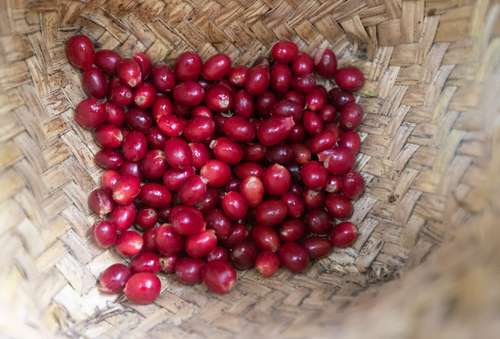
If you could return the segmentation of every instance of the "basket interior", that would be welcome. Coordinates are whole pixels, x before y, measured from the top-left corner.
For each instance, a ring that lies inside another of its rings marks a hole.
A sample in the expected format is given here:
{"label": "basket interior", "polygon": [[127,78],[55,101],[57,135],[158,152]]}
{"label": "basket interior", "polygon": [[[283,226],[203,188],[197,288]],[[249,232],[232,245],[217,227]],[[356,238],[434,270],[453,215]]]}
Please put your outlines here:
{"label": "basket interior", "polygon": [[[232,336],[244,333],[296,336],[306,335],[290,329],[327,326],[326,311],[342,313],[364,290],[378,291],[382,282],[399,277],[401,273],[419,265],[437,247],[484,206],[474,196],[490,153],[488,120],[476,110],[486,78],[498,64],[498,26],[495,20],[499,8],[486,1],[363,1],[145,1],[18,1],[0,3],[0,99],[1,138],[0,161],[2,244],[6,253],[1,271],[7,290],[0,299],[14,305],[7,328],[19,334],[46,333],[51,335],[119,337],[148,333],[154,337],[167,333],[172,337]],[[90,36],[100,48],[115,49],[126,56],[144,50],[156,61],[169,61],[185,50],[196,50],[205,58],[219,51],[229,54],[237,63],[251,65],[267,55],[274,41],[285,38],[294,40],[304,50],[311,53],[319,47],[330,47],[338,54],[340,65],[353,64],[363,69],[368,81],[358,97],[366,112],[362,128],[363,143],[357,166],[367,181],[367,191],[356,203],[352,221],[359,225],[360,236],[352,248],[336,251],[315,264],[305,274],[293,275],[283,269],[271,279],[263,279],[253,271],[241,272],[237,286],[228,296],[209,295],[203,286],[184,287],[170,277],[162,276],[163,293],[156,303],[148,306],[135,306],[96,292],[95,279],[108,264],[122,260],[116,254],[96,248],[87,232],[94,219],[87,209],[87,194],[97,185],[100,172],[92,160],[97,148],[90,134],[77,126],[73,119],[73,109],[84,96],[78,74],[66,61],[63,42],[80,31]]]}

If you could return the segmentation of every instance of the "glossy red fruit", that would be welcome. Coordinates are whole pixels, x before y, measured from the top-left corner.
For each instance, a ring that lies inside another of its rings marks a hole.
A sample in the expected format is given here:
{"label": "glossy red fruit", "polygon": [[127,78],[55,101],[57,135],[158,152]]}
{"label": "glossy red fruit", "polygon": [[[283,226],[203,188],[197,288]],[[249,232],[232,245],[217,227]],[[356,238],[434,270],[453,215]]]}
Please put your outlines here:
{"label": "glossy red fruit", "polygon": [[262,121],[257,131],[257,137],[260,143],[265,146],[270,146],[278,144],[286,139],[294,125],[295,124],[292,117],[273,116],[268,119]]}
{"label": "glossy red fruit", "polygon": [[202,198],[195,206],[197,209],[204,213],[215,208],[218,204],[219,202],[219,198],[218,191],[214,189],[209,188]]}
{"label": "glossy red fruit", "polygon": [[304,100],[305,100],[304,96],[296,91],[292,90],[290,91],[289,91],[284,95],[283,100],[289,100],[300,104],[301,107],[303,107],[305,102]]}
{"label": "glossy red fruit", "polygon": [[246,66],[236,66],[230,69],[228,76],[228,80],[231,85],[235,87],[243,87],[245,83],[247,77],[248,69]]}
{"label": "glossy red fruit", "polygon": [[171,195],[167,188],[164,185],[156,183],[146,183],[142,186],[139,198],[143,204],[149,207],[158,208],[165,207],[169,205],[172,199]]}
{"label": "glossy red fruit", "polygon": [[295,76],[292,80],[292,87],[294,90],[299,92],[303,94],[306,94],[312,91],[316,86],[316,80],[314,76],[314,74],[306,74],[308,75],[300,76]]}
{"label": "glossy red fruit", "polygon": [[358,172],[354,171],[350,171],[343,177],[342,191],[345,197],[353,200],[358,198],[364,191],[365,183],[363,176]]}
{"label": "glossy red fruit", "polygon": [[106,122],[118,126],[122,126],[125,121],[125,113],[122,107],[119,106],[109,101],[105,103],[105,108]]}
{"label": "glossy red fruit", "polygon": [[266,278],[270,277],[276,272],[277,272],[280,266],[280,260],[277,254],[273,252],[268,251],[264,251],[259,253],[256,258],[255,267],[262,276]]}
{"label": "glossy red fruit", "polygon": [[357,91],[363,87],[365,79],[363,74],[358,68],[350,66],[350,67],[341,68],[337,70],[334,77],[337,84],[340,88],[346,91],[351,91],[349,92]]}
{"label": "glossy red fruit", "polygon": [[176,137],[180,136],[183,132],[186,124],[185,120],[179,117],[172,114],[173,115],[165,115],[160,117],[157,123],[159,128],[161,132],[170,137]]}
{"label": "glossy red fruit", "polygon": [[174,109],[173,105],[171,101],[168,97],[162,96],[157,96],[151,110],[152,111],[152,115],[156,123],[159,123],[161,117],[165,116],[169,116],[174,114]]}
{"label": "glossy red fruit", "polygon": [[226,261],[223,260],[209,261],[205,266],[202,274],[204,283],[210,291],[215,293],[222,294],[228,293],[233,287],[237,279],[237,274],[233,267]]}
{"label": "glossy red fruit", "polygon": [[207,228],[214,230],[216,234],[220,239],[224,239],[230,236],[232,232],[232,222],[220,209],[214,209],[207,212],[206,216]]}
{"label": "glossy red fruit", "polygon": [[296,102],[289,100],[282,100],[275,105],[274,104],[273,111],[273,115],[277,115],[280,116],[287,117],[289,116],[293,118],[295,122],[299,122],[302,118],[303,106],[300,104]]}
{"label": "glossy red fruit", "polygon": [[175,273],[178,280],[182,283],[188,285],[192,285],[196,284],[201,283],[202,279],[202,271],[205,265],[205,264],[201,259],[195,258],[186,257],[184,258],[178,258],[175,267]]}
{"label": "glossy red fruit", "polygon": [[289,171],[283,166],[278,164],[274,164],[266,169],[263,174],[262,179],[266,193],[270,195],[280,196],[286,193],[289,189],[291,182],[291,175]]}
{"label": "glossy red fruit", "polygon": [[184,129],[184,137],[188,140],[192,142],[201,142],[209,140],[212,136],[215,130],[215,122],[211,118],[203,117],[194,117],[189,121]]}
{"label": "glossy red fruit", "polygon": [[297,56],[293,61],[292,65],[292,69],[295,75],[299,76],[303,76],[312,73],[314,69],[314,62],[313,60],[308,54],[299,52]]}
{"label": "glossy red fruit", "polygon": [[118,127],[114,125],[110,124],[104,124],[97,128],[95,132],[95,139],[97,144],[103,148],[112,148],[110,149],[118,148],[122,143],[124,137],[123,136],[122,130]]}
{"label": "glossy red fruit", "polygon": [[194,167],[189,167],[179,170],[170,168],[166,170],[163,176],[163,180],[162,180],[164,184],[169,190],[174,192],[178,191],[185,181],[190,177],[195,174]]}
{"label": "glossy red fruit", "polygon": [[233,116],[228,118],[225,123],[223,129],[224,133],[231,139],[237,142],[249,142],[253,140],[255,136],[255,129],[253,124],[247,119],[243,117],[239,116]]}
{"label": "glossy red fruit", "polygon": [[239,191],[240,180],[236,178],[232,178],[228,183],[224,189],[226,192],[235,191]]}
{"label": "glossy red fruit", "polygon": [[152,125],[153,121],[151,116],[146,112],[142,110],[136,108],[132,108],[127,111],[126,116],[126,120],[127,124],[130,128],[143,133],[148,133]]}
{"label": "glossy red fruit", "polygon": [[284,242],[295,242],[301,239],[305,234],[305,225],[303,221],[299,219],[291,219],[286,221],[280,226],[279,233],[280,238]]}
{"label": "glossy red fruit", "polygon": [[331,227],[331,217],[324,210],[320,209],[316,209],[310,211],[306,214],[305,221],[309,232],[313,233],[322,234],[326,234],[330,231]]}
{"label": "glossy red fruit", "polygon": [[94,60],[95,65],[109,75],[113,75],[115,73],[117,64],[121,59],[120,55],[114,51],[106,49],[96,51],[95,55]]}
{"label": "glossy red fruit", "polygon": [[95,241],[99,247],[104,248],[108,248],[115,244],[117,239],[117,229],[116,225],[111,222],[103,220],[95,223],[92,229],[93,236]]}
{"label": "glossy red fruit", "polygon": [[111,170],[107,170],[102,173],[100,181],[102,189],[106,189],[111,190],[117,182],[120,176],[120,175],[117,171]]}
{"label": "glossy red fruit", "polygon": [[205,103],[208,108],[214,111],[219,112],[225,112],[229,110],[233,107],[233,97],[231,91],[226,87],[222,85],[216,85],[209,88],[207,91],[205,98]]}
{"label": "glossy red fruit", "polygon": [[301,167],[300,173],[303,183],[308,187],[314,189],[320,189],[325,187],[328,178],[328,174],[327,170],[323,166],[323,165],[315,161],[310,161],[305,164]]}
{"label": "glossy red fruit", "polygon": [[330,237],[331,244],[335,247],[339,247],[344,248],[352,245],[357,238],[358,232],[355,225],[350,222],[343,222],[336,225],[331,232]]}
{"label": "glossy red fruit", "polygon": [[270,76],[271,87],[275,92],[280,93],[286,93],[291,85],[292,78],[292,74],[290,68],[286,65],[278,63],[272,66]]}
{"label": "glossy red fruit", "polygon": [[340,135],[339,142],[339,146],[349,148],[353,154],[357,154],[360,150],[361,144],[361,140],[359,134],[355,131],[350,130],[344,132]]}
{"label": "glossy red fruit", "polygon": [[165,142],[165,152],[167,163],[173,168],[177,169],[181,169],[186,168],[191,166],[193,161],[192,154],[191,150],[187,142],[180,138],[171,138]]}
{"label": "glossy red fruit", "polygon": [[251,236],[257,247],[262,251],[267,251],[276,252],[280,245],[280,239],[278,233],[274,229],[269,226],[258,225],[253,227],[251,232]]}
{"label": "glossy red fruit", "polygon": [[158,64],[152,67],[152,81],[157,90],[161,92],[166,92],[170,91],[174,88],[176,83],[175,74],[171,68],[167,65],[163,64]]}
{"label": "glossy red fruit", "polygon": [[302,125],[295,125],[291,130],[286,140],[292,143],[302,143],[305,137],[305,131]]}
{"label": "glossy red fruit", "polygon": [[136,217],[136,209],[133,203],[128,205],[116,206],[111,213],[109,221],[116,225],[118,231],[121,232],[130,228],[133,224]]}
{"label": "glossy red fruit", "polygon": [[142,250],[143,246],[143,237],[138,232],[132,231],[124,231],[118,238],[116,244],[116,249],[118,253],[125,257],[132,257],[138,254]]}
{"label": "glossy red fruit", "polygon": [[152,228],[156,223],[158,219],[158,214],[155,209],[151,208],[142,208],[138,210],[135,220],[136,225],[138,225],[142,230],[146,230]]}
{"label": "glossy red fruit", "polygon": [[192,152],[193,164],[194,167],[198,169],[202,168],[209,160],[212,157],[209,148],[203,143],[189,143],[189,146]]}
{"label": "glossy red fruit", "polygon": [[304,212],[305,206],[303,198],[298,194],[290,192],[286,192],[281,198],[282,202],[284,202],[287,207],[287,212],[290,217],[294,218],[298,218],[302,216]]}
{"label": "glossy red fruit", "polygon": [[142,179],[142,175],[140,165],[138,162],[125,162],[120,168],[120,175],[129,175],[137,177],[140,181]]}
{"label": "glossy red fruit", "polygon": [[246,79],[245,84],[245,89],[250,95],[257,96],[263,93],[268,89],[270,82],[270,75],[268,67],[263,65],[259,65],[249,69]]}
{"label": "glossy red fruit", "polygon": [[109,190],[98,188],[91,192],[88,198],[88,205],[91,211],[92,211],[96,214],[101,217],[106,215],[110,213],[113,209],[114,205],[113,201],[111,197],[111,193]]}
{"label": "glossy red fruit", "polygon": [[327,184],[325,188],[325,191],[331,193],[335,193],[340,192],[343,188],[343,180],[344,180],[342,176],[330,176],[327,182]]}
{"label": "glossy red fruit", "polygon": [[176,103],[187,106],[196,106],[200,104],[203,100],[205,96],[205,92],[203,88],[196,82],[192,81],[188,81],[181,83],[176,86],[173,91],[173,97]]}
{"label": "glossy red fruit", "polygon": [[248,203],[250,207],[255,207],[259,205],[262,201],[264,196],[264,186],[262,182],[258,177],[254,176],[248,176],[243,179],[239,185],[239,189],[241,193]]}
{"label": "glossy red fruit", "polygon": [[245,226],[241,224],[236,224],[232,229],[228,237],[221,239],[222,245],[228,248],[232,248],[238,244],[239,244],[245,240],[248,236],[248,232]]}
{"label": "glossy red fruit", "polygon": [[241,161],[244,155],[244,151],[242,147],[237,143],[225,137],[221,137],[216,139],[210,143],[210,146],[213,150],[214,154],[217,159],[226,163],[230,165],[235,165]]}
{"label": "glossy red fruit", "polygon": [[141,191],[140,182],[138,177],[127,175],[122,175],[119,179],[112,191],[112,197],[115,202],[121,205],[127,205],[133,202],[136,197],[138,196]]}
{"label": "glossy red fruit", "polygon": [[345,91],[338,87],[333,87],[328,93],[329,98],[332,104],[338,109],[342,108],[345,105],[352,102],[355,102],[355,99],[352,93]]}
{"label": "glossy red fruit", "polygon": [[133,88],[140,84],[142,81],[142,73],[140,65],[133,59],[123,59],[118,62],[117,66],[116,71],[117,76],[120,80],[122,82]]}
{"label": "glossy red fruit", "polygon": [[148,272],[140,272],[132,275],[128,280],[126,284],[124,289],[124,293],[128,300],[136,304],[142,305],[151,303],[158,298],[161,288],[161,284],[160,280],[154,273]]}
{"label": "glossy red fruit", "polygon": [[309,255],[306,249],[302,246],[293,242],[289,242],[282,245],[279,251],[279,255],[281,264],[289,270],[295,273],[299,273],[305,270],[309,263]]}
{"label": "glossy red fruit", "polygon": [[306,109],[313,111],[320,111],[325,105],[327,101],[326,95],[326,91],[323,87],[318,86],[315,88],[306,95],[305,102]]}
{"label": "glossy red fruit", "polygon": [[146,251],[157,251],[156,242],[157,227],[154,227],[147,230],[143,233],[143,242],[144,242],[143,246],[143,250]]}
{"label": "glossy red fruit", "polygon": [[216,54],[206,60],[203,66],[202,74],[205,79],[209,81],[213,81],[220,80],[226,76],[229,72],[231,68],[231,59],[225,54]]}
{"label": "glossy red fruit", "polygon": [[329,157],[324,161],[324,165],[331,174],[337,175],[341,175],[345,174],[352,169],[355,163],[355,157],[351,151],[351,150],[345,147],[338,147],[333,149]]}
{"label": "glossy red fruit", "polygon": [[230,218],[234,220],[238,220],[244,218],[247,212],[248,208],[248,203],[241,193],[234,191],[232,191],[225,194],[221,201],[221,206],[225,214]]}
{"label": "glossy red fruit", "polygon": [[152,64],[151,60],[148,55],[143,52],[138,52],[133,56],[133,60],[137,62],[139,65],[141,69],[142,77],[143,80],[147,78],[151,72],[152,68]]}
{"label": "glossy red fruit", "polygon": [[305,239],[303,244],[312,259],[320,258],[326,256],[330,253],[332,247],[330,242],[328,239],[316,237],[313,237]]}
{"label": "glossy red fruit", "polygon": [[229,250],[223,247],[217,246],[208,253],[206,258],[207,262],[214,261],[218,260],[229,261]]}
{"label": "glossy red fruit", "polygon": [[168,274],[173,273],[175,272],[175,268],[177,260],[178,260],[178,256],[174,255],[170,256],[164,256],[160,257],[160,261],[161,271]]}
{"label": "glossy red fruit", "polygon": [[299,51],[297,45],[293,42],[285,40],[281,40],[273,45],[271,51],[271,55],[274,60],[280,63],[288,63],[293,61],[296,57]]}
{"label": "glossy red fruit", "polygon": [[309,149],[314,153],[319,153],[326,150],[330,149],[336,145],[338,137],[339,135],[329,130],[324,130],[310,139],[309,145]]}
{"label": "glossy red fruit", "polygon": [[157,150],[152,150],[148,151],[142,160],[141,167],[141,171],[145,178],[150,179],[157,179],[162,177],[167,167],[167,163],[165,153],[161,150],[155,149]]}
{"label": "glossy red fruit", "polygon": [[124,157],[131,162],[135,162],[140,160],[146,155],[147,149],[147,140],[145,136],[142,132],[130,131],[125,137],[123,141],[123,145],[122,149]]}
{"label": "glossy red fruit", "polygon": [[126,265],[119,263],[112,265],[108,267],[100,274],[98,288],[102,292],[111,294],[116,293],[120,293],[124,288],[126,283],[132,274],[130,269]]}
{"label": "glossy red fruit", "polygon": [[325,199],[325,195],[323,191],[320,191],[311,189],[307,189],[303,194],[304,201],[307,209],[314,209],[322,207],[324,203]]}
{"label": "glossy red fruit", "polygon": [[257,97],[256,102],[256,110],[257,114],[261,117],[268,117],[270,114],[272,109],[276,103],[277,101],[276,95],[272,92],[270,91],[266,91]]}
{"label": "glossy red fruit", "polygon": [[87,98],[80,102],[75,109],[75,113],[74,117],[76,122],[82,127],[88,129],[92,129],[96,128],[105,122],[106,118],[107,118],[104,104],[100,101],[95,98]]}
{"label": "glossy red fruit", "polygon": [[285,218],[287,214],[287,206],[282,201],[278,200],[266,200],[260,204],[257,208],[255,217],[258,224],[269,226],[277,225],[282,222]]}
{"label": "glossy red fruit", "polygon": [[231,256],[231,261],[236,268],[240,270],[244,270],[252,268],[254,265],[257,254],[257,248],[253,242],[248,241],[244,241],[232,247]]}
{"label": "glossy red fruit", "polygon": [[175,65],[175,74],[176,78],[180,81],[197,80],[202,70],[202,61],[200,57],[197,53],[193,52],[184,52],[178,56]]}
{"label": "glossy red fruit", "polygon": [[326,199],[325,204],[331,216],[340,219],[345,219],[351,216],[353,212],[353,208],[352,204],[350,200],[344,196],[337,194],[328,194]]}
{"label": "glossy red fruit", "polygon": [[234,102],[233,109],[236,115],[244,117],[251,117],[253,114],[255,105],[252,96],[243,90],[240,90],[234,94],[233,100]]}
{"label": "glossy red fruit", "polygon": [[229,166],[224,162],[217,160],[213,159],[206,162],[206,163],[200,170],[200,176],[205,179],[208,185],[212,187],[221,187],[227,184],[231,177],[231,170]]}
{"label": "glossy red fruit", "polygon": [[83,72],[82,79],[82,87],[85,93],[90,96],[100,99],[104,98],[106,96],[108,88],[108,80],[104,73],[98,68],[94,67],[89,67]]}
{"label": "glossy red fruit", "polygon": [[311,160],[311,152],[307,146],[303,144],[292,144],[292,147],[291,145],[293,160],[299,165],[303,165],[307,163]]}
{"label": "glossy red fruit", "polygon": [[254,162],[248,162],[240,164],[234,168],[234,172],[239,179],[243,179],[249,176],[255,176],[261,178],[264,172],[264,168],[260,165]]}
{"label": "glossy red fruit", "polygon": [[134,99],[135,105],[141,109],[146,109],[150,108],[154,104],[156,97],[156,88],[152,84],[148,83],[140,83],[136,88],[134,92]]}
{"label": "glossy red fruit", "polygon": [[195,258],[199,258],[207,256],[217,245],[217,238],[214,230],[207,230],[200,233],[193,235],[189,236],[186,241],[185,252],[191,257]]}
{"label": "glossy red fruit", "polygon": [[88,37],[84,35],[76,35],[67,40],[66,47],[66,54],[69,61],[74,67],[81,69],[85,69],[91,66],[94,60],[94,49],[92,41]]}
{"label": "glossy red fruit", "polygon": [[311,135],[315,135],[319,133],[323,130],[324,126],[324,124],[322,120],[319,116],[319,115],[312,111],[305,111],[303,115],[303,124],[305,131]]}
{"label": "glossy red fruit", "polygon": [[334,105],[325,104],[320,110],[319,113],[319,115],[324,122],[332,122],[336,120],[337,116],[337,111]]}
{"label": "glossy red fruit", "polygon": [[205,221],[202,214],[196,209],[192,207],[187,206],[177,205],[172,210],[170,214],[170,222],[174,230],[178,233],[182,235],[191,235],[196,234],[202,232],[205,228]]}
{"label": "glossy red fruit", "polygon": [[193,175],[185,181],[179,190],[177,196],[181,203],[185,205],[192,206],[201,201],[207,190],[205,179],[197,175]]}
{"label": "glossy red fruit", "polygon": [[156,229],[156,233],[155,240],[156,248],[160,254],[168,256],[176,254],[180,252],[184,249],[184,240],[182,236],[175,231],[171,225],[167,224],[163,224]]}
{"label": "glossy red fruit", "polygon": [[154,253],[150,252],[142,252],[132,259],[130,265],[132,272],[147,272],[156,273],[160,271],[160,264],[158,255]]}
{"label": "glossy red fruit", "polygon": [[320,75],[326,78],[333,78],[337,70],[337,61],[335,53],[329,48],[325,48],[320,50],[316,53],[314,61],[316,72]]}
{"label": "glossy red fruit", "polygon": [[363,119],[363,108],[359,105],[353,102],[354,103],[349,103],[343,106],[340,111],[339,119],[339,123],[341,127],[348,130],[357,128],[361,123]]}
{"label": "glossy red fruit", "polygon": [[110,93],[109,97],[111,102],[119,106],[127,106],[133,103],[133,92],[131,88],[127,84],[123,84],[118,81],[118,82],[114,84],[111,81],[110,89]]}

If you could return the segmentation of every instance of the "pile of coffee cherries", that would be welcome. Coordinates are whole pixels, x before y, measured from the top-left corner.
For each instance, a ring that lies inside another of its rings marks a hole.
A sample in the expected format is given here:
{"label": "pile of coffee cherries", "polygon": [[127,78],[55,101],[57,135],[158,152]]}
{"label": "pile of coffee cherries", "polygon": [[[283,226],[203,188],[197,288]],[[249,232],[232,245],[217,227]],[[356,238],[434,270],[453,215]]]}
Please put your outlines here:
{"label": "pile of coffee cherries", "polygon": [[[363,118],[363,110],[352,94],[364,85],[364,76],[357,67],[337,68],[336,56],[331,49],[322,49],[313,56],[300,52],[295,42],[279,41],[272,47],[270,60],[251,67],[233,65],[229,55],[217,54],[204,61],[194,52],[181,53],[172,66],[162,63],[154,65],[144,52],[125,59],[111,49],[95,51],[91,39],[79,34],[68,39],[66,51],[70,63],[82,71],[83,90],[89,96],[76,106],[75,120],[82,127],[93,131],[96,143],[102,148],[95,156],[95,163],[104,170],[100,187],[91,192],[88,201],[89,208],[102,219],[91,228],[95,242],[102,248],[114,247],[117,253],[127,259],[128,265],[117,263],[107,268],[100,276],[99,288],[106,293],[123,293],[132,303],[149,304],[159,296],[161,285],[157,273],[174,273],[179,282],[190,285],[203,282],[211,292],[224,293],[230,291],[237,278],[236,270],[256,268],[263,277],[270,277],[282,266],[295,273],[304,271],[312,259],[324,257],[335,247],[348,247],[357,237],[356,226],[346,221],[353,213],[352,201],[358,198],[364,190],[364,178],[353,169],[360,146],[360,138],[356,130]],[[317,83],[317,76],[334,80],[336,86],[329,90]]]}

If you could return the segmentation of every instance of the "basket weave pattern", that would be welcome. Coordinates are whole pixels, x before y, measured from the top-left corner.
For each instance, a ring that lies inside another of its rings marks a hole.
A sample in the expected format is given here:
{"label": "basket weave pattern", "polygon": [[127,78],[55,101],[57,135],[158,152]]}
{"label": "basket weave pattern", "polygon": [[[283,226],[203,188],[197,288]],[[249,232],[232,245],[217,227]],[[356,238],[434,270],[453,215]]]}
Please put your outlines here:
{"label": "basket weave pattern", "polygon": [[[65,336],[161,336],[167,333],[172,337],[233,336],[238,333],[297,336],[307,335],[301,329],[310,328],[314,331],[341,325],[330,319],[365,290],[378,291],[380,284],[421,263],[437,247],[470,220],[483,220],[485,225],[493,221],[483,213],[491,203],[485,196],[484,178],[488,178],[491,154],[497,146],[493,143],[496,95],[484,95],[488,88],[499,88],[498,79],[488,79],[499,67],[500,41],[499,4],[485,0],[387,0],[307,1],[287,0],[227,1],[177,0],[43,1],[7,0],[0,3],[0,225],[3,254],[0,278],[5,287],[0,298],[9,308],[5,328],[24,337],[42,333]],[[100,171],[92,161],[97,148],[90,133],[81,129],[73,120],[73,109],[84,96],[78,73],[66,61],[63,42],[80,31],[90,36],[100,48],[115,49],[125,55],[145,50],[155,62],[172,59],[185,50],[196,50],[205,58],[219,51],[229,54],[237,63],[251,65],[267,55],[274,41],[284,38],[295,40],[302,49],[311,53],[319,47],[330,47],[339,55],[340,65],[353,64],[363,69],[368,81],[359,96],[366,113],[361,130],[364,142],[357,164],[368,184],[367,192],[356,202],[352,220],[359,225],[360,237],[351,249],[336,251],[310,268],[306,274],[295,275],[283,270],[271,279],[263,280],[254,272],[242,272],[235,290],[225,297],[206,293],[204,286],[184,287],[170,277],[162,278],[163,292],[157,302],[146,307],[114,302],[117,297],[100,295],[94,286],[97,275],[110,263],[121,260],[114,252],[98,250],[88,235],[88,227],[95,219],[87,208],[87,194],[97,185]],[[444,264],[435,257],[407,276],[402,291],[410,291]],[[405,296],[402,292],[385,301],[385,311],[400,303]],[[356,336],[352,319],[339,334]],[[376,300],[368,291],[360,300]],[[453,253],[449,245],[438,253]],[[359,307],[359,300],[349,307]]]}

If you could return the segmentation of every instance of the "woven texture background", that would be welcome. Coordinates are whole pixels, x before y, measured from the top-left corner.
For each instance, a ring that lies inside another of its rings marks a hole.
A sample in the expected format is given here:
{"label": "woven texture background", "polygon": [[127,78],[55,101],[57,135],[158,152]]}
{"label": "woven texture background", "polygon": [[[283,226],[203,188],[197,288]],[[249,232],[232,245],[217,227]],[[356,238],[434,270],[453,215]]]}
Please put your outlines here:
{"label": "woven texture background", "polygon": [[[498,101],[500,54],[500,3],[486,0],[357,0],[337,1],[259,0],[255,1],[149,0],[71,1],[63,0],[0,0],[0,241],[2,252],[0,271],[0,334],[26,338],[34,336],[96,336],[107,338],[148,335],[152,337],[196,338],[210,336],[233,337],[237,334],[299,337],[313,335],[356,337],[369,331],[380,338],[424,337],[438,328],[443,337],[459,338],[473,331],[486,334],[495,333],[494,315],[498,315],[499,297],[490,285],[500,277],[492,259],[500,254],[498,232],[493,229],[498,211],[498,158]],[[72,118],[75,105],[84,97],[78,73],[66,62],[64,42],[79,31],[89,35],[99,47],[114,49],[125,55],[144,50],[156,61],[173,59],[183,51],[194,49],[206,57],[220,51],[228,54],[238,63],[250,65],[267,55],[274,41],[284,38],[294,40],[305,52],[328,46],[334,49],[343,64],[355,64],[364,70],[368,80],[359,98],[367,113],[361,129],[364,141],[357,165],[369,183],[367,191],[356,203],[352,220],[359,225],[360,237],[351,249],[336,251],[310,268],[306,274],[293,275],[283,270],[271,279],[263,280],[254,272],[242,273],[235,289],[227,296],[208,295],[203,286],[184,287],[169,277],[162,277],[163,293],[154,304],[141,307],[115,301],[115,296],[102,296],[95,288],[96,277],[109,263],[121,260],[114,252],[98,250],[87,234],[93,219],[87,208],[87,195],[97,184],[100,172],[92,160],[97,148],[90,134],[77,126]],[[442,242],[447,242],[415,270]],[[469,289],[480,290],[473,298]]]}

